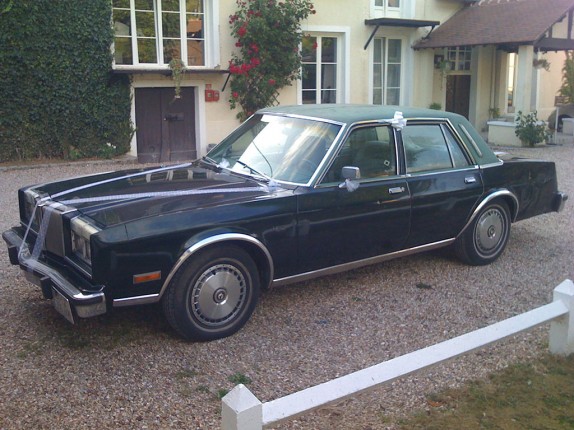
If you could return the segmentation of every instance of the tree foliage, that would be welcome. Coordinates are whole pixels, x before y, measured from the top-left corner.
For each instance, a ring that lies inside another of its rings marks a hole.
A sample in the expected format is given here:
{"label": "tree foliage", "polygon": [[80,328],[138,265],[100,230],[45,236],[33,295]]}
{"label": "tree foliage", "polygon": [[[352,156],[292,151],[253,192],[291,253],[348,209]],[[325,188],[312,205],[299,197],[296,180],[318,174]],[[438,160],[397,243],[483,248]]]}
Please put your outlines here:
{"label": "tree foliage", "polygon": [[574,51],[566,51],[566,57],[562,71],[563,72],[562,81],[562,85],[559,91],[560,95],[566,97],[566,103],[574,103]]}
{"label": "tree foliage", "polygon": [[230,16],[231,35],[237,39],[236,45],[238,52],[234,53],[229,63],[229,68],[231,75],[231,87],[230,105],[233,110],[239,105],[242,110],[237,116],[242,120],[261,108],[275,104],[279,93],[278,91],[300,77],[301,59],[299,48],[302,37],[300,22],[315,12],[310,0],[237,0],[237,12]]}
{"label": "tree foliage", "polygon": [[112,56],[110,48],[113,40],[113,30],[110,23],[111,2],[107,0],[80,2],[61,0],[20,0],[12,4],[10,9],[0,16],[0,100],[0,161],[45,157],[63,157],[74,158],[96,156],[109,156],[127,152],[133,131],[130,116],[131,103],[128,77],[112,74]]}

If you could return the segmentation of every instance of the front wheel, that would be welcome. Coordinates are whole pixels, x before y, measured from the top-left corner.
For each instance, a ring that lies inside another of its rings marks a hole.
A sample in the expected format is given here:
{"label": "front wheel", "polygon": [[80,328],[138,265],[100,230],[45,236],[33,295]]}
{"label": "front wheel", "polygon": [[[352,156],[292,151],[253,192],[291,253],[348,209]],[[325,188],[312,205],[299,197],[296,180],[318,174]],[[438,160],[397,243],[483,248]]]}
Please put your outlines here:
{"label": "front wheel", "polygon": [[504,201],[495,201],[488,204],[480,211],[471,224],[459,237],[455,243],[455,254],[463,261],[472,265],[486,265],[496,260],[503,252],[507,244],[510,233],[510,214],[508,206]]}
{"label": "front wheel", "polygon": [[259,297],[259,281],[257,268],[249,254],[239,247],[229,245],[215,247],[191,256],[177,272],[164,295],[163,302],[164,313],[171,326],[186,339],[204,341],[222,338],[233,334],[243,327],[253,313]]}

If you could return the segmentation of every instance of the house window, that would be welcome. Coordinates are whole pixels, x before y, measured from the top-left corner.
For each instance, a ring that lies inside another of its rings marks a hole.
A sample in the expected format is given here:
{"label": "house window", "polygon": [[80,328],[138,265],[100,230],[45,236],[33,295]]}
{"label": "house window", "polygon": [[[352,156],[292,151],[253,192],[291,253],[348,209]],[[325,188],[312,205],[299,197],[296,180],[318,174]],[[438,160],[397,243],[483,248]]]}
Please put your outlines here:
{"label": "house window", "polygon": [[338,37],[328,36],[305,36],[302,41],[302,100],[303,104],[310,104],[337,103],[340,98],[340,90],[339,53],[340,45]]}
{"label": "house window", "polygon": [[405,4],[407,0],[374,0],[374,17],[382,17],[401,18],[401,9],[405,9]]}
{"label": "house window", "polygon": [[113,20],[115,33],[114,50],[115,65],[168,65],[172,59],[181,59],[189,66],[205,66],[205,19],[204,0],[113,0]]}
{"label": "house window", "polygon": [[471,67],[471,59],[472,49],[468,47],[458,47],[454,48],[447,48],[447,58],[451,65],[451,71],[470,71]]}
{"label": "house window", "polygon": [[402,63],[402,39],[374,38],[374,45],[373,68],[373,104],[399,105],[401,101],[401,85]]}
{"label": "house window", "polygon": [[401,0],[375,0],[375,6],[378,7],[396,8],[400,8],[400,6]]}

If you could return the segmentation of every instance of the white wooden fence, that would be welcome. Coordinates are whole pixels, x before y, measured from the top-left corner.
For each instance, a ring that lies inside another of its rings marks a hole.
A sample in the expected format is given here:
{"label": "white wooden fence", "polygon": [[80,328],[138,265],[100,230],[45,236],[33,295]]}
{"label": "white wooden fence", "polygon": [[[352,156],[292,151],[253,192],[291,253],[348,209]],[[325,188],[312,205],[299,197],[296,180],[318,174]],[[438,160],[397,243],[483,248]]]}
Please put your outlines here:
{"label": "white wooden fence", "polygon": [[399,378],[464,354],[545,323],[551,321],[549,348],[552,354],[567,355],[574,353],[574,283],[570,280],[566,280],[554,289],[553,302],[544,306],[486,327],[437,344],[300,391],[263,404],[242,384],[238,385],[222,399],[222,430],[259,430],[334,402],[338,402]]}

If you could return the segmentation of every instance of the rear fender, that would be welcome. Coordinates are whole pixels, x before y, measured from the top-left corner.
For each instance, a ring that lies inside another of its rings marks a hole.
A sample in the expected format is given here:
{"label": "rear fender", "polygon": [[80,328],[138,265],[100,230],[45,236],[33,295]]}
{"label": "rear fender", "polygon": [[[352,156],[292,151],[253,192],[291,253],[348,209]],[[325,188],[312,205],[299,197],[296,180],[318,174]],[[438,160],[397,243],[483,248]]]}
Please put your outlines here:
{"label": "rear fender", "polygon": [[491,202],[497,199],[501,199],[507,203],[511,213],[511,220],[512,222],[516,221],[517,216],[519,208],[519,203],[518,199],[515,194],[510,191],[506,189],[500,189],[494,190],[485,196],[477,206],[474,210],[469,219],[461,231],[458,236],[460,236],[471,224],[478,215],[483,208]]}

